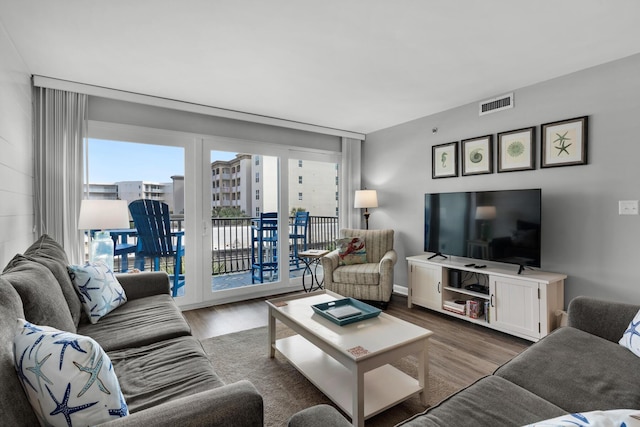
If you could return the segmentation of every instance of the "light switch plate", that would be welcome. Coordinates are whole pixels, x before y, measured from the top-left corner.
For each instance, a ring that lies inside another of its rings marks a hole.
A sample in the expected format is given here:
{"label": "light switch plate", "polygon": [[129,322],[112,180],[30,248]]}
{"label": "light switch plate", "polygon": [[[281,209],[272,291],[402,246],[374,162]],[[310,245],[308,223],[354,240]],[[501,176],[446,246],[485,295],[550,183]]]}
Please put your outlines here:
{"label": "light switch plate", "polygon": [[624,201],[619,201],[619,215],[638,215],[638,200],[626,200]]}

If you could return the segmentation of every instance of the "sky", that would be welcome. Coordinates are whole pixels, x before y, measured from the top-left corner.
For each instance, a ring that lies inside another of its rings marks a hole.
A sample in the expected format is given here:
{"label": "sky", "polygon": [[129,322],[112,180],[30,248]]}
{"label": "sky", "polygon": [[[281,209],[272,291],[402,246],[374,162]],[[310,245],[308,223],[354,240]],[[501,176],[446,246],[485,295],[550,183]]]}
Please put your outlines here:
{"label": "sky", "polygon": [[[88,159],[89,169],[89,183],[113,183],[119,181],[145,181],[162,183],[171,182],[171,175],[184,175],[184,149],[180,147],[174,147],[126,142],[89,139]],[[229,160],[235,157],[236,153],[224,152],[211,152],[211,159]]]}

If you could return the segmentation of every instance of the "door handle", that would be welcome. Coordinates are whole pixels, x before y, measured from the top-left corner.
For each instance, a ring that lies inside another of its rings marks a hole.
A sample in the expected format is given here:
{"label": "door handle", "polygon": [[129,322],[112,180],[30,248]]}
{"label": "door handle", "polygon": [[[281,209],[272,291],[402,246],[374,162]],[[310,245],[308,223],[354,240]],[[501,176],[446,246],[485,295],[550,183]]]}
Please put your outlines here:
{"label": "door handle", "polygon": [[490,299],[491,307],[495,307],[494,302],[494,296],[495,295],[491,294]]}
{"label": "door handle", "polygon": [[437,287],[438,294],[439,293],[441,293],[440,286],[441,286],[441,282],[438,282]]}

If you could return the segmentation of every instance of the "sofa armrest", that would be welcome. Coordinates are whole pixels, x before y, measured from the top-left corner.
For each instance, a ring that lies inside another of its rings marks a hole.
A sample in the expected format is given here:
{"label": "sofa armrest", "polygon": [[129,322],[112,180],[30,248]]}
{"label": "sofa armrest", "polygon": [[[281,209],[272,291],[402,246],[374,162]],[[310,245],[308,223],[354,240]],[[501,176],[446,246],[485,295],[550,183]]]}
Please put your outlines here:
{"label": "sofa armrest", "polygon": [[568,309],[568,326],[574,327],[613,342],[618,342],[631,321],[640,308],[640,305],[636,305],[614,302],[590,297],[580,296],[573,299],[570,303]]}
{"label": "sofa armrest", "polygon": [[181,398],[150,408],[134,413],[126,417],[116,419],[99,425],[106,427],[117,427],[121,426],[134,427],[145,427],[149,426],[158,427],[197,426],[235,426],[239,427],[250,426],[262,427],[264,422],[263,398],[253,385],[248,380],[242,380],[228,385]]}
{"label": "sofa armrest", "polygon": [[125,291],[128,300],[132,300],[155,295],[170,294],[170,290],[171,286],[168,274],[162,271],[157,272],[149,272],[131,273],[117,274],[116,277]]}

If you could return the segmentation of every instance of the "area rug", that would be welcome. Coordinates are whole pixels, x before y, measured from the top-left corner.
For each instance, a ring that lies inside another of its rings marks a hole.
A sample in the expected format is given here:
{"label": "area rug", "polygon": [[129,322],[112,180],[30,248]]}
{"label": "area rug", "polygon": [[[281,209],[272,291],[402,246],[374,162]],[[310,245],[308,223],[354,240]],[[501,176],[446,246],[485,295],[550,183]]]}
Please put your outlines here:
{"label": "area rug", "polygon": [[[251,381],[264,398],[264,415],[265,427],[285,426],[290,416],[303,409],[321,403],[325,403],[333,405],[331,401],[281,356],[277,351],[274,359],[268,358],[268,335],[266,326],[203,340],[202,344],[221,379],[228,384],[244,379]],[[392,426],[428,408],[415,396],[367,420],[365,426]],[[455,391],[455,388],[442,378],[430,373],[428,400],[429,405],[433,405]],[[393,365],[417,379],[417,359],[409,356]],[[293,332],[278,322],[277,337],[287,337]]]}

